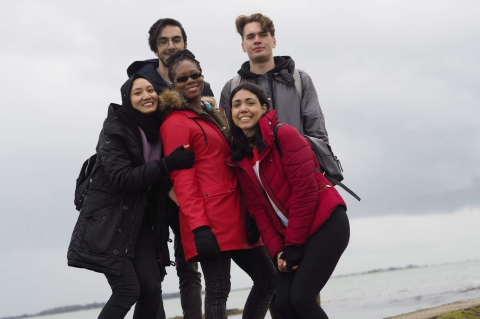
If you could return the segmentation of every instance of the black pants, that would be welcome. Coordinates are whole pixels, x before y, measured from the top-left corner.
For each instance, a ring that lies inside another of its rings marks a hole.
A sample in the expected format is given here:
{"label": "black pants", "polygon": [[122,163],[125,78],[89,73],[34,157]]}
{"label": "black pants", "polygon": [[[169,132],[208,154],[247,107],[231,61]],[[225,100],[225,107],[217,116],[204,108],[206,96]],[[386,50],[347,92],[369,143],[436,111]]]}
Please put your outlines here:
{"label": "black pants", "polygon": [[276,307],[283,319],[328,319],[327,315],[316,301],[316,298],[318,294],[328,281],[336,266],[349,241],[350,233],[349,223],[345,207],[339,206],[331,215],[329,219],[308,239],[305,245],[305,254],[297,270],[287,273],[277,271],[276,282]]}
{"label": "black pants", "polygon": [[248,319],[264,319],[274,291],[275,283],[275,268],[264,246],[251,249],[239,250],[222,252],[220,259],[213,261],[200,260],[205,280],[205,319],[226,319],[226,303],[231,287],[230,277],[231,259],[243,270],[250,276],[253,281],[253,285],[244,307],[243,318]]}
{"label": "black pants", "polygon": [[168,221],[170,227],[175,235],[174,242],[176,270],[179,281],[180,298],[184,316],[185,319],[202,319],[202,299],[201,292],[202,288],[201,281],[201,274],[198,270],[198,262],[187,262],[185,258],[184,252],[181,240],[179,220],[179,216],[178,212],[171,212]]}
{"label": "black pants", "polygon": [[108,274],[105,275],[112,289],[112,295],[102,310],[98,318],[101,319],[123,319],[132,306],[136,303],[133,319],[165,319],[165,314],[163,308],[161,285],[161,274],[155,251],[152,232],[144,220],[140,228],[135,247],[135,256],[133,259],[125,258],[123,269],[119,276]]}

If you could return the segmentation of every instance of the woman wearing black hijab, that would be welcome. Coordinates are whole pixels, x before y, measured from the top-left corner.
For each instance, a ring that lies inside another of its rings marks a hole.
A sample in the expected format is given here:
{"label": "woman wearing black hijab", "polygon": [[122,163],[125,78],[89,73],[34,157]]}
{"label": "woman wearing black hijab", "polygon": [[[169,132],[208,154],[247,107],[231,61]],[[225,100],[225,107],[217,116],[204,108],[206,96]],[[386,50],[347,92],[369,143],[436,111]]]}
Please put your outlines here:
{"label": "woman wearing black hijab", "polygon": [[69,266],[84,268],[104,273],[112,289],[112,294],[98,318],[122,319],[136,302],[134,318],[165,318],[161,296],[161,285],[169,259],[167,243],[168,229],[164,219],[164,201],[169,185],[169,173],[174,170],[193,167],[194,154],[181,145],[168,157],[161,158],[162,150],[161,141],[159,137],[160,115],[157,110],[158,96],[151,82],[143,76],[134,75],[121,87],[122,105],[111,104],[99,138],[97,149],[97,161],[93,170],[89,188],[74,229],[67,256]]}

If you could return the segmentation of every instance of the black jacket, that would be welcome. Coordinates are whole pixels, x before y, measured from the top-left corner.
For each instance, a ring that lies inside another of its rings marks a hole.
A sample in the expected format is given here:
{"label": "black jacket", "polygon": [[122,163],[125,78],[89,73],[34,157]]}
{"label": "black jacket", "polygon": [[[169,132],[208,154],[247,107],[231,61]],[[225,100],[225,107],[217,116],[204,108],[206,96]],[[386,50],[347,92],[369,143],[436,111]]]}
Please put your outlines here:
{"label": "black jacket", "polygon": [[[164,80],[162,76],[158,73],[157,69],[159,65],[159,59],[149,59],[151,60],[140,61],[136,61],[131,64],[127,69],[128,78],[135,74],[139,74],[148,77],[152,82],[156,90],[160,94],[166,89],[171,89],[171,85]],[[201,96],[214,96],[209,83],[204,80],[204,89]]]}
{"label": "black jacket", "polygon": [[120,275],[125,257],[130,258],[134,257],[136,240],[143,218],[146,218],[154,233],[154,242],[161,272],[165,275],[165,267],[170,264],[167,242],[168,238],[168,228],[164,211],[169,178],[164,178],[157,161],[145,163],[141,141],[138,141],[132,131],[115,117],[115,111],[121,106],[111,103],[97,146],[97,161],[93,169],[91,184],[87,193],[73,232],[67,256],[69,266],[89,269],[99,272]]}

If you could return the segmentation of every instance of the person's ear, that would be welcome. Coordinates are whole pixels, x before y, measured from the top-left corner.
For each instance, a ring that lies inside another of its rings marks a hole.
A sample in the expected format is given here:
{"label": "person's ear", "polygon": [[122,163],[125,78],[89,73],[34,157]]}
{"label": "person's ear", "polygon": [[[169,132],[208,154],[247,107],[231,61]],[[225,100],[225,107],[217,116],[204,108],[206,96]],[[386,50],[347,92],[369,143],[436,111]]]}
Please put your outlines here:
{"label": "person's ear", "polygon": [[262,113],[265,114],[267,110],[267,106],[268,105],[264,104],[262,106]]}
{"label": "person's ear", "polygon": [[272,48],[275,48],[276,46],[276,39],[277,38],[273,37],[273,44]]}
{"label": "person's ear", "polygon": [[188,49],[187,48],[188,45],[186,41],[184,44],[184,49]]}
{"label": "person's ear", "polygon": [[242,42],[241,44],[243,52],[247,52],[246,51],[243,41]]}

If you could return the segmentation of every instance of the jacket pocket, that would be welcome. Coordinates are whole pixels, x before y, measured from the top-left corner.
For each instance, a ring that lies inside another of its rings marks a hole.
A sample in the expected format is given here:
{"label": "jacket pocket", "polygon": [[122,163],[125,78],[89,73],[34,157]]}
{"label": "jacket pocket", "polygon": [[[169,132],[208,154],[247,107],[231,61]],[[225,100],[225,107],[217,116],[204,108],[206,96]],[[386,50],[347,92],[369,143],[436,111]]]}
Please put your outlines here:
{"label": "jacket pocket", "polygon": [[233,185],[229,182],[225,182],[213,185],[202,188],[202,193],[205,199],[218,197],[227,195],[233,192],[235,190],[234,189]]}
{"label": "jacket pocket", "polygon": [[114,238],[117,233],[117,228],[122,215],[117,204],[103,208],[95,212],[84,213],[84,225],[83,238],[81,244],[81,250],[88,253],[100,255],[111,255],[110,248]]}

